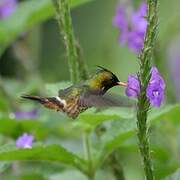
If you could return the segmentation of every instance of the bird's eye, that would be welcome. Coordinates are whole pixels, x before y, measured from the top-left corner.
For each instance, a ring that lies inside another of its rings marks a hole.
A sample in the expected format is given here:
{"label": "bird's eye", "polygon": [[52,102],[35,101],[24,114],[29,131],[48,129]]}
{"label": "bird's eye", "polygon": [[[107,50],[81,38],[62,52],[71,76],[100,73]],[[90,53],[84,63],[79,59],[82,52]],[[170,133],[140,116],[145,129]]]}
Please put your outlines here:
{"label": "bird's eye", "polygon": [[117,81],[116,80],[116,79],[112,77],[111,80],[113,82]]}

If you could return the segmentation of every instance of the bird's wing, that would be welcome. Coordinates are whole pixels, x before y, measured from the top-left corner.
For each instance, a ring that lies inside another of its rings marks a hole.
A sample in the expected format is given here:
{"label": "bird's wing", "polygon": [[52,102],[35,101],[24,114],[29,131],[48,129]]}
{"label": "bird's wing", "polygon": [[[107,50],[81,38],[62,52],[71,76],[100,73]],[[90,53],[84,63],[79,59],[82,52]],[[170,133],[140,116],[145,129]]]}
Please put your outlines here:
{"label": "bird's wing", "polygon": [[58,96],[61,97],[65,96],[68,92],[69,94],[69,91],[72,89],[68,88],[65,88],[67,89],[60,89],[58,92]]}
{"label": "bird's wing", "polygon": [[80,106],[85,107],[93,107],[91,106],[100,107],[131,107],[135,106],[135,101],[131,100],[128,98],[123,96],[107,93],[103,95],[96,94],[92,93],[94,94],[88,92],[88,93],[83,94],[80,98],[79,103]]}

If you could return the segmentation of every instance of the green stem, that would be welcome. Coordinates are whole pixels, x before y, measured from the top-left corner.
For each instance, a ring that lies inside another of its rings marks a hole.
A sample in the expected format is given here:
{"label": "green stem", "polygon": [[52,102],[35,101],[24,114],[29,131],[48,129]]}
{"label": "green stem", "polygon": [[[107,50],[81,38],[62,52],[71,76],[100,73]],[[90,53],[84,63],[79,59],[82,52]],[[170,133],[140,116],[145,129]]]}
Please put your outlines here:
{"label": "green stem", "polygon": [[139,147],[141,155],[143,159],[144,169],[146,177],[147,180],[153,180],[154,178],[153,167],[150,155],[149,142],[148,137],[147,116],[150,105],[150,104],[146,96],[146,89],[148,85],[151,74],[150,72],[151,68],[151,64],[153,55],[153,51],[156,34],[157,26],[157,0],[147,0],[148,8],[148,16],[147,14],[148,25],[145,38],[144,46],[139,57],[140,61],[140,70],[138,75],[140,82],[140,93],[138,98],[137,111],[137,123],[138,131]]}
{"label": "green stem", "polygon": [[75,83],[78,81],[77,60],[77,52],[75,43],[75,39],[73,30],[71,18],[69,5],[68,0],[53,0],[54,5],[56,10],[56,15],[59,27],[62,33],[62,37],[63,37],[66,48],[67,55],[68,59],[70,74],[71,80],[74,84]]}
{"label": "green stem", "polygon": [[[98,159],[98,163],[95,165],[94,166],[96,170],[100,165],[104,164],[104,165],[109,167],[111,170],[114,176],[117,180],[125,180],[123,169],[121,164],[117,156],[117,151],[113,151],[112,153],[107,155],[107,158],[104,154]],[[100,125],[96,127],[95,132],[98,139],[100,142],[100,137],[101,137],[104,132],[105,134],[106,128],[102,125]],[[104,159],[108,158],[107,159],[107,160]]]}
{"label": "green stem", "polygon": [[108,165],[111,169],[114,175],[117,180],[125,180],[123,169],[121,164],[120,163],[120,162],[116,155],[117,155],[117,152],[113,152],[108,158]]}
{"label": "green stem", "polygon": [[84,151],[85,159],[87,160],[88,166],[88,171],[87,175],[89,180],[94,180],[94,176],[95,174],[93,168],[93,164],[91,154],[90,140],[89,133],[87,133],[85,132],[83,137]]}
{"label": "green stem", "polygon": [[[62,32],[62,37],[63,37],[66,48],[67,56],[69,65],[70,75],[71,81],[74,83],[78,82],[79,78],[79,73],[81,79],[87,79],[87,70],[85,67],[85,63],[80,55],[81,55],[80,51],[80,47],[81,46],[77,45],[76,41],[72,24],[72,22],[68,0],[51,0],[53,1],[56,12],[56,15],[60,31]],[[77,72],[79,71],[80,73]]]}

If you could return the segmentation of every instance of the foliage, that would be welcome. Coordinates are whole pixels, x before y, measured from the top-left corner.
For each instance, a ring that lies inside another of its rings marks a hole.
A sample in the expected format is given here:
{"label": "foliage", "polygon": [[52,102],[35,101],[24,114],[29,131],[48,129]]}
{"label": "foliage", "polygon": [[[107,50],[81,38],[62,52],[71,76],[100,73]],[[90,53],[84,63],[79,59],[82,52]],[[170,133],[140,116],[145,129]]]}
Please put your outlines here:
{"label": "foliage", "polygon": [[[123,171],[124,177],[128,180],[135,179],[143,179],[142,170],[138,149],[137,128],[136,115],[137,107],[129,108],[113,108],[101,109],[91,108],[80,114],[76,120],[70,119],[63,113],[45,109],[41,106],[31,102],[27,102],[20,99],[20,95],[25,94],[40,94],[43,96],[57,96],[59,90],[71,86],[71,82],[67,80],[68,76],[63,74],[65,68],[63,59],[65,55],[64,49],[56,41],[61,38],[54,36],[54,27],[52,18],[55,14],[51,0],[24,0],[19,3],[14,14],[6,19],[0,20],[0,72],[1,76],[0,83],[0,170],[3,179],[10,179],[14,178],[21,179],[71,179],[84,180],[88,177],[92,179],[96,173],[95,179],[110,179],[114,180],[118,179],[113,170],[117,165]],[[71,14],[74,28],[74,32],[84,49],[84,60],[87,60],[88,67],[93,64],[99,64],[103,63],[110,67],[114,71],[119,71],[120,79],[127,79],[127,74],[132,71],[137,72],[135,61],[136,57],[124,48],[112,43],[116,41],[114,37],[109,35],[112,30],[114,36],[116,33],[112,29],[106,28],[105,24],[109,22],[108,27],[111,26],[112,15],[115,3],[107,0],[100,2],[89,0],[70,0],[70,7],[74,9]],[[148,135],[152,152],[149,152],[153,159],[155,178],[160,179],[173,180],[180,179],[180,158],[179,154],[180,144],[180,124],[179,122],[180,104],[177,99],[174,101],[170,94],[177,96],[168,90],[166,94],[166,101],[163,106],[157,109],[151,107],[147,114]],[[160,20],[159,32],[160,38],[157,37],[157,45],[159,51],[155,53],[154,63],[158,64],[162,67],[161,71],[164,77],[169,72],[165,61],[162,57],[166,56],[165,51],[171,38],[169,32],[178,32],[176,18],[171,19],[166,14],[167,6],[169,9],[169,2],[164,1],[159,3],[161,20],[164,16],[168,21],[173,21],[174,27],[165,26],[164,30]],[[20,149],[15,146],[16,139],[24,133],[28,133],[33,135],[35,139],[31,149]],[[29,118],[25,119],[21,119],[15,118],[12,114],[17,111],[25,111],[36,108],[39,114],[36,119]],[[20,72],[24,62],[28,67],[30,59],[39,59],[40,60],[33,60],[34,67],[31,67],[26,78],[21,77],[24,71]],[[21,42],[23,45],[27,43],[31,50],[27,49],[20,49],[20,54],[23,58],[19,62],[15,52],[18,49],[17,42]],[[54,52],[55,47],[59,62],[54,61],[54,55],[50,59],[46,60],[46,54],[49,58]],[[2,74],[4,67],[9,73],[13,68],[18,73],[8,76],[9,74]],[[38,37],[41,43],[37,53],[31,51],[36,45]],[[54,73],[54,79],[59,79],[58,83],[48,77],[50,73]],[[174,88],[171,81],[166,80],[166,86]],[[57,71],[61,72],[62,77],[61,79],[54,69],[57,65]],[[179,1],[171,3],[177,6],[177,12],[179,5]],[[113,162],[109,159],[112,155],[116,158]],[[133,5],[138,6],[140,1],[136,1]],[[26,55],[31,58],[24,59],[26,53],[31,55]],[[146,76],[141,75],[141,78],[147,80]],[[85,136],[85,142],[82,142],[82,136]],[[17,65],[17,68],[13,66],[14,60]],[[38,80],[32,77],[33,72]],[[41,30],[37,33],[37,25]],[[159,41],[163,46],[158,47]],[[57,46],[50,48],[53,43]],[[44,63],[47,67],[44,71]],[[144,108],[138,110],[144,112]],[[98,53],[101,48],[102,54]],[[49,37],[45,35],[48,31]],[[173,17],[177,16],[173,12]],[[160,58],[156,63],[156,58]],[[6,63],[11,65],[6,67]],[[43,73],[47,75],[41,77]],[[116,93],[121,93],[116,89]]]}
{"label": "foliage", "polygon": [[[0,50],[0,55],[2,54],[5,49],[6,48],[18,37],[22,35],[25,32],[29,30],[35,25],[39,23],[41,23],[50,18],[53,16],[54,12],[53,6],[51,0],[36,1],[32,0],[30,0],[20,3],[15,13],[10,17],[6,20],[1,20],[0,23]],[[75,7],[81,4],[88,2],[88,0],[71,0],[71,7]],[[20,17],[19,14],[24,14]]]}

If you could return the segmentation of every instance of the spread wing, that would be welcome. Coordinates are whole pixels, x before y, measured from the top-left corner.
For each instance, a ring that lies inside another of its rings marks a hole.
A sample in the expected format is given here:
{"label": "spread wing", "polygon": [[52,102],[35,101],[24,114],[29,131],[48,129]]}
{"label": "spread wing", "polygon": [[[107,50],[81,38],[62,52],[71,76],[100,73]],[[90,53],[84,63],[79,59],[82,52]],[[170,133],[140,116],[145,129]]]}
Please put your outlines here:
{"label": "spread wing", "polygon": [[100,107],[134,107],[136,102],[126,97],[118,95],[107,93],[103,95],[97,94],[99,93],[93,93],[89,92],[82,95],[79,101],[79,105],[83,107],[93,107],[91,106]]}

